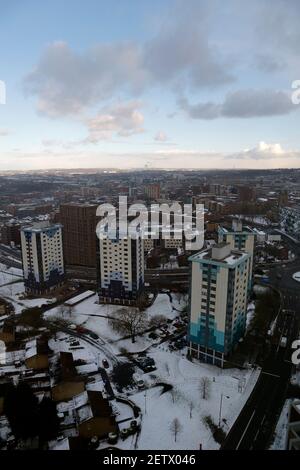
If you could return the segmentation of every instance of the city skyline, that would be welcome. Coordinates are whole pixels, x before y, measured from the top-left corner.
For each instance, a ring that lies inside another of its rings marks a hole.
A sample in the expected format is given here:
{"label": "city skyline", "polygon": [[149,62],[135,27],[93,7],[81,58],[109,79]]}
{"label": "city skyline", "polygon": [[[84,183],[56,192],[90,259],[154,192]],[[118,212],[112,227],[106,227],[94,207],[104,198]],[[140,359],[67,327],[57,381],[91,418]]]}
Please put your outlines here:
{"label": "city skyline", "polygon": [[42,6],[35,0],[31,0],[25,4],[17,1],[2,4],[0,39],[2,46],[0,78],[6,85],[6,104],[0,104],[0,171],[81,168],[128,168],[259,169],[300,167],[299,105],[292,103],[292,83],[300,78],[298,53],[299,35],[298,21],[300,6],[297,1],[283,2],[254,1],[250,4],[234,0],[225,4],[219,1],[205,2],[189,1],[189,9],[183,1],[128,2],[66,2],[62,5],[57,1]]}

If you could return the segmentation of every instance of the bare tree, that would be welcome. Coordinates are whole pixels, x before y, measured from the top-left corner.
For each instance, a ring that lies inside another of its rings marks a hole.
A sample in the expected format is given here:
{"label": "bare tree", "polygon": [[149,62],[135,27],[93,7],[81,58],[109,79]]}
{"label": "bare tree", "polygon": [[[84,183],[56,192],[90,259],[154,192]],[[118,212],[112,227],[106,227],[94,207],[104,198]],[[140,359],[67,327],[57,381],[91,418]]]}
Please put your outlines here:
{"label": "bare tree", "polygon": [[190,419],[192,419],[192,413],[194,408],[194,404],[193,401],[190,401],[189,405],[190,415]]}
{"label": "bare tree", "polygon": [[170,394],[172,398],[172,402],[175,403],[181,401],[183,401],[185,398],[182,394],[180,390],[174,387],[172,387],[171,391],[170,389]]}
{"label": "bare tree", "polygon": [[182,294],[179,292],[174,292],[173,294],[175,299],[178,303],[179,305],[181,302],[182,298]]}
{"label": "bare tree", "polygon": [[210,394],[210,387],[211,383],[209,378],[207,377],[202,377],[200,381],[199,390],[203,399],[208,399]]}
{"label": "bare tree", "polygon": [[66,312],[69,318],[72,318],[73,306],[71,305],[67,305],[66,308]]}
{"label": "bare tree", "polygon": [[138,309],[129,307],[127,308],[121,309],[113,313],[109,319],[109,323],[112,328],[119,333],[124,334],[129,334],[134,344],[136,335],[145,330],[147,326],[147,318],[146,314]]}
{"label": "bare tree", "polygon": [[167,319],[167,317],[161,314],[155,314],[157,315],[153,315],[149,321],[149,327],[157,328],[166,323]]}
{"label": "bare tree", "polygon": [[58,311],[60,316],[61,316],[62,319],[65,319],[65,317],[68,312],[67,306],[63,304],[62,303],[59,307]]}
{"label": "bare tree", "polygon": [[178,418],[173,418],[175,419],[171,422],[170,429],[170,430],[174,437],[175,442],[176,442],[178,434],[181,432],[182,428],[182,426]]}
{"label": "bare tree", "polygon": [[143,310],[149,306],[150,302],[149,294],[148,293],[144,291],[139,296],[136,302],[136,305],[139,310]]}
{"label": "bare tree", "polygon": [[169,364],[167,363],[165,363],[165,367],[167,375],[170,376],[170,371]]}

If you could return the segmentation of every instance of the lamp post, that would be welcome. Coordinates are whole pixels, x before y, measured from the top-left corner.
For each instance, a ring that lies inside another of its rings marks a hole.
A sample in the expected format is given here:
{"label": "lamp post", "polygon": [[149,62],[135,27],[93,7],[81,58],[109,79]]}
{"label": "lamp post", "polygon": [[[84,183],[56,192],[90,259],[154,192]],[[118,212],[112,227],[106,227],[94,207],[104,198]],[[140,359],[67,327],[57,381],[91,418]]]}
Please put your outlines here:
{"label": "lamp post", "polygon": [[147,399],[146,390],[146,388],[144,393],[145,405],[145,416],[147,413],[146,401]]}
{"label": "lamp post", "polygon": [[[221,424],[222,412],[223,396],[223,393],[221,393],[220,402],[219,417],[219,422],[218,426],[220,429]],[[225,396],[225,398],[229,399],[230,398],[229,396]]]}

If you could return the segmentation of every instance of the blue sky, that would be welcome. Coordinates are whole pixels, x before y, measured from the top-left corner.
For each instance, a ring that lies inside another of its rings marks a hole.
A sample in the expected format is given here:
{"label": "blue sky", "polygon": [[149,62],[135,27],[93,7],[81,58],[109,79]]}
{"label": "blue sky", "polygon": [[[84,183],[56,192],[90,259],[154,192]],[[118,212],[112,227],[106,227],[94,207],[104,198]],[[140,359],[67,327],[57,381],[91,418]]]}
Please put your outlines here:
{"label": "blue sky", "polygon": [[259,168],[300,167],[299,106],[291,102],[291,83],[300,78],[299,32],[300,3],[296,0],[255,0],[248,2],[241,0],[184,0],[109,0],[73,0],[40,2],[36,0],[0,1],[0,79],[6,84],[6,104],[0,104],[0,170],[20,169],[99,167],[206,168]]}

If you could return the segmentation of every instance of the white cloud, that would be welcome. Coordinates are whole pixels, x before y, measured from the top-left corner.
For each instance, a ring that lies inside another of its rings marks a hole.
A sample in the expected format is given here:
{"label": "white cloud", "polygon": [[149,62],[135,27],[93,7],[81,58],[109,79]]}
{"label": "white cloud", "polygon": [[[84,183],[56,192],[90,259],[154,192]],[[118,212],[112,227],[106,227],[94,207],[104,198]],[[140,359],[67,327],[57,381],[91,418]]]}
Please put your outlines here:
{"label": "white cloud", "polygon": [[167,135],[162,131],[158,131],[154,138],[154,140],[157,142],[166,142],[168,139]]}
{"label": "white cloud", "polygon": [[189,0],[188,9],[186,2],[182,1],[172,4],[168,17],[163,18],[161,28],[156,37],[146,43],[144,49],[144,66],[158,83],[171,83],[177,88],[187,87],[197,89],[204,87],[213,87],[233,81],[232,73],[228,71],[228,65],[221,54],[222,49],[217,47],[210,39],[210,29],[208,20],[211,6],[197,0]]}
{"label": "white cloud", "polygon": [[87,120],[86,124],[87,124],[89,134],[86,140],[87,143],[96,143],[101,140],[105,140],[110,138],[115,135],[126,137],[144,132],[143,125],[144,121],[144,117],[139,108],[141,107],[141,103],[136,101],[132,101],[128,102],[122,103],[121,102],[106,108],[102,108],[96,116]]}
{"label": "white cloud", "polygon": [[12,132],[10,129],[4,128],[0,128],[0,136],[7,136],[13,133]]}
{"label": "white cloud", "polygon": [[286,150],[278,143],[269,144],[261,141],[256,147],[238,152],[224,153],[211,151],[205,152],[194,148],[190,149],[180,148],[163,148],[153,152],[108,152],[98,151],[96,147],[91,150],[86,147],[71,149],[64,148],[44,149],[36,149],[30,152],[24,152],[18,149],[0,154],[0,169],[19,169],[25,167],[29,169],[55,168],[142,168],[148,163],[154,168],[204,168],[208,169],[217,168],[277,168],[300,167],[300,150]]}
{"label": "white cloud", "polygon": [[130,43],[100,44],[81,54],[73,50],[65,42],[57,42],[47,47],[34,69],[24,80],[25,91],[30,94],[38,96],[37,108],[39,112],[50,117],[55,117],[68,115],[75,116],[95,104],[110,97],[121,89],[136,93],[143,87],[146,76],[140,65],[139,50],[137,45]]}
{"label": "white cloud", "polygon": [[225,157],[226,159],[257,160],[267,160],[280,159],[283,161],[289,159],[295,159],[300,158],[300,150],[284,150],[280,143],[273,143],[269,144],[265,142],[260,141],[257,146],[251,149],[246,149],[241,152],[236,153],[229,155]]}
{"label": "white cloud", "polygon": [[232,81],[233,77],[222,55],[222,48],[218,48],[210,39],[210,29],[207,23],[209,5],[200,5],[197,0],[189,0],[189,9],[184,1],[178,1],[163,15],[161,27],[153,37],[144,43],[130,42],[100,43],[91,48],[79,53],[64,42],[54,42],[46,47],[34,68],[24,79],[25,92],[36,97],[38,112],[49,117],[75,116],[92,106],[104,102],[116,93],[134,97],[151,86],[168,86],[176,92],[186,88],[198,89],[202,87],[214,87]]}
{"label": "white cloud", "polygon": [[260,90],[254,89],[240,90],[227,94],[223,103],[216,103],[210,102],[194,104],[189,103],[186,98],[181,98],[178,103],[182,110],[184,110],[191,119],[201,119],[208,120],[220,118],[248,118],[283,115],[288,114],[299,109],[292,102],[290,93],[278,90],[264,89]]}

